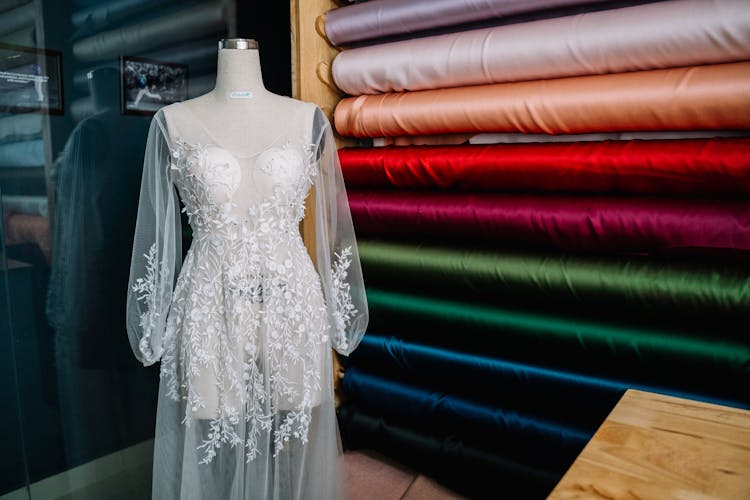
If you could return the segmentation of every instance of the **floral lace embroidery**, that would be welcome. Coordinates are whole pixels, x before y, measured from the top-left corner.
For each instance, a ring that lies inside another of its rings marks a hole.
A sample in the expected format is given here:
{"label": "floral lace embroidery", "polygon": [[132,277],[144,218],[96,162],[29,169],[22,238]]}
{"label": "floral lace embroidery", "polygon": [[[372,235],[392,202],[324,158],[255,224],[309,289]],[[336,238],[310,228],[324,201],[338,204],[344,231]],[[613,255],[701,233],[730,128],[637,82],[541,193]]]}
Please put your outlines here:
{"label": "floral lace embroidery", "polygon": [[149,249],[148,253],[144,255],[146,262],[146,276],[143,278],[138,278],[133,286],[133,292],[137,294],[137,300],[146,303],[146,311],[141,314],[140,319],[140,326],[143,332],[143,335],[139,343],[139,348],[146,360],[152,360],[158,358],[158,354],[153,352],[149,340],[154,332],[161,326],[159,321],[161,316],[159,312],[161,308],[157,298],[157,290],[159,289],[157,281],[157,272],[164,283],[168,277],[168,270],[166,266],[161,266],[161,271],[157,271],[157,248],[155,242]]}
{"label": "floral lace embroidery", "polygon": [[[304,199],[318,172],[313,143],[299,146],[289,141],[278,147],[279,155],[261,166],[269,176],[295,158],[304,163],[301,175],[274,185],[271,193],[242,212],[231,198],[241,180],[238,165],[212,146],[191,143],[175,140],[170,168],[183,202],[194,236],[170,301],[166,265],[160,272],[156,244],[146,254],[146,277],[136,280],[133,290],[148,307],[140,318],[144,333],[139,347],[147,354],[150,339],[169,303],[160,373],[169,398],[184,402],[183,424],[190,427],[197,420],[205,422],[208,428],[198,449],[204,453],[200,463],[210,463],[223,445],[244,446],[248,463],[258,457],[261,434],[273,431],[274,457],[282,450],[291,437],[306,443],[316,393],[321,391],[319,347],[330,339],[326,333],[331,330],[319,276],[311,265],[297,227],[304,214]],[[346,345],[345,328],[355,313],[346,277],[351,261],[351,246],[338,253],[332,267],[337,345]],[[244,420],[246,432],[239,431]],[[158,291],[165,290],[160,300]]]}
{"label": "floral lace embroidery", "polygon": [[335,255],[335,262],[332,268],[332,274],[333,286],[336,291],[335,298],[335,308],[334,315],[337,339],[336,345],[340,349],[344,350],[348,349],[348,340],[346,334],[346,328],[351,322],[352,317],[358,312],[352,302],[349,283],[346,281],[347,271],[351,264],[351,246],[348,246]]}

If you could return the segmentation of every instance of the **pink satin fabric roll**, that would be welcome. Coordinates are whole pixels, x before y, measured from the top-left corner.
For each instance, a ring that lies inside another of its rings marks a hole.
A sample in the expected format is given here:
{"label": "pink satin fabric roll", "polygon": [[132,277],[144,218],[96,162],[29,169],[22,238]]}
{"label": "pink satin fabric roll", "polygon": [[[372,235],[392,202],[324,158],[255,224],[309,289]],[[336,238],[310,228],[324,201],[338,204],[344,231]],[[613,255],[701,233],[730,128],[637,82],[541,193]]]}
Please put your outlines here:
{"label": "pink satin fabric roll", "polygon": [[336,85],[344,92],[353,95],[384,93],[545,79],[594,74],[615,73],[750,60],[750,4],[745,0],[672,0],[623,8],[402,41],[346,50],[334,58],[332,70]]}
{"label": "pink satin fabric roll", "polygon": [[563,134],[624,131],[726,129],[750,129],[750,61],[714,65],[514,83],[508,83],[392,94],[370,95],[344,99],[336,107],[334,119],[336,128],[342,136],[373,137],[459,133],[508,132]]}
{"label": "pink satin fabric roll", "polygon": [[694,251],[750,255],[750,203],[743,201],[692,199],[669,199],[645,197],[621,197],[542,195],[475,194],[433,192],[371,191],[349,190],[349,203],[357,234],[375,236],[435,237],[442,241],[471,239],[558,248],[567,251],[597,251],[639,253],[649,253]]}

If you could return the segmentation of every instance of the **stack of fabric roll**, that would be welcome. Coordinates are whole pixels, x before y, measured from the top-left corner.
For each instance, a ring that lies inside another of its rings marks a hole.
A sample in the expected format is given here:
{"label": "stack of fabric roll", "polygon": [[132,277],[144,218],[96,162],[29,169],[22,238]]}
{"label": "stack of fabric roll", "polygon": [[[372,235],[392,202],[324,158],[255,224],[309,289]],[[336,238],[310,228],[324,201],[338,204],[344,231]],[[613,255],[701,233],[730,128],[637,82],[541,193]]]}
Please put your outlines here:
{"label": "stack of fabric roll", "polygon": [[[0,116],[0,176],[5,180],[14,176],[8,174],[12,169],[17,172],[24,172],[19,169],[41,168],[44,164],[41,117],[37,115],[2,112]],[[0,0],[0,44],[33,46],[35,37],[35,5],[29,0]],[[3,61],[2,71],[28,73],[31,65],[37,61],[34,54],[17,52]],[[23,92],[10,90],[6,87],[0,95],[0,107],[8,109],[27,99]]]}
{"label": "stack of fabric roll", "polygon": [[417,467],[470,496],[542,497],[551,490],[627,387],[747,408],[750,404],[750,201],[750,4],[745,0],[675,0],[658,2],[532,1],[406,0],[375,0],[327,12],[324,29],[331,43],[345,47],[331,65],[336,86],[351,96],[340,101],[333,117],[338,134],[362,139],[363,146],[339,150],[371,306],[371,326],[359,349],[344,362],[340,424],[347,446],[376,448]]}
{"label": "stack of fabric roll", "polygon": [[[71,14],[71,22],[75,30],[73,37],[73,53],[80,68],[74,75],[74,84],[77,90],[87,92],[88,72],[105,67],[118,68],[119,64],[117,58],[122,55],[142,57],[161,62],[187,64],[189,73],[188,97],[194,97],[210,91],[215,83],[216,65],[216,40],[226,35],[234,7],[232,0],[192,0],[188,2],[175,0],[105,0],[93,2],[86,0],[75,0],[80,8]],[[84,97],[73,102],[71,108],[76,119],[80,120],[93,112],[91,100]]]}

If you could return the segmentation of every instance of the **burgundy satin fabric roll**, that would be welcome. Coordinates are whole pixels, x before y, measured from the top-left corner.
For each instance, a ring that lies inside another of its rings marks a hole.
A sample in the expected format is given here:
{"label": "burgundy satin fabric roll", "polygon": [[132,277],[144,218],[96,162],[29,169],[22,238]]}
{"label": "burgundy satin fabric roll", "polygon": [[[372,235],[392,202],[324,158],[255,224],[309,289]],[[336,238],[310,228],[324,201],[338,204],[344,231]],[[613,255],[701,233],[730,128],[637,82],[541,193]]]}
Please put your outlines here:
{"label": "burgundy satin fabric roll", "polygon": [[631,253],[654,253],[696,251],[701,253],[738,254],[744,258],[750,255],[750,201],[589,196],[484,194],[349,190],[349,202],[356,231],[361,235],[422,237],[459,240],[470,239],[554,248],[566,251],[581,251]]}
{"label": "burgundy satin fabric roll", "polygon": [[341,100],[335,110],[335,127],[342,136],[371,137],[491,132],[510,132],[562,134],[614,131],[750,129],[750,61],[692,67],[500,84],[378,95],[366,95]]}
{"label": "burgundy satin fabric roll", "polygon": [[603,0],[419,0],[372,0],[365,3],[343,7],[325,12],[325,32],[329,40],[336,45],[406,33],[413,33],[442,27],[462,24],[489,19],[496,19],[531,12],[562,7],[603,2]]}
{"label": "burgundy satin fabric roll", "polygon": [[436,189],[575,192],[603,193],[612,192],[651,194],[750,194],[750,138],[689,140],[528,144],[362,148],[344,148],[338,152],[347,187],[398,188],[431,188]]}

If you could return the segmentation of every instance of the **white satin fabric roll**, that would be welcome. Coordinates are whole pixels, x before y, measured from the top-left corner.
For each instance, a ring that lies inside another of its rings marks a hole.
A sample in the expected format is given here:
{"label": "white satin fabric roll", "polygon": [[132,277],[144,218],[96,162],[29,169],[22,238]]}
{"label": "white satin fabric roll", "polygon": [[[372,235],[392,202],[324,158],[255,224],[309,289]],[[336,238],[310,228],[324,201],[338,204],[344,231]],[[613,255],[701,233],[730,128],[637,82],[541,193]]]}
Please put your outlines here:
{"label": "white satin fabric roll", "polygon": [[750,2],[746,0],[673,0],[631,7],[402,41],[347,50],[339,54],[333,61],[333,76],[337,87],[351,95],[370,94],[544,79],[594,74],[613,73],[746,60],[750,58]]}

